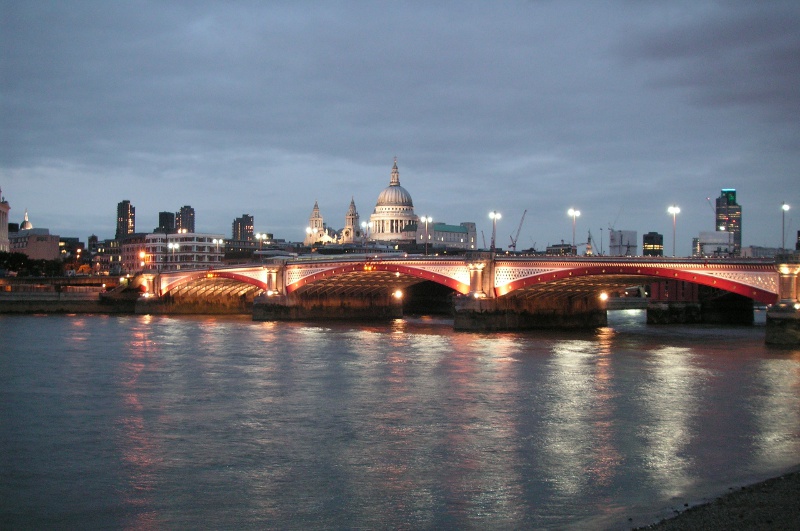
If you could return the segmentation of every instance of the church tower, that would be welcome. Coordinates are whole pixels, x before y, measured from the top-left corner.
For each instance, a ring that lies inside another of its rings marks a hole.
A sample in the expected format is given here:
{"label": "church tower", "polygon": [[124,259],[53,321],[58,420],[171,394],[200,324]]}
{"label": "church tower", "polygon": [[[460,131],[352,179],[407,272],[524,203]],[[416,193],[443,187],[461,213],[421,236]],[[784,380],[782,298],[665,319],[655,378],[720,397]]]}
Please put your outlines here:
{"label": "church tower", "polygon": [[359,216],[353,199],[351,196],[351,202],[347,213],[345,217],[345,225],[341,235],[341,243],[353,243],[361,238],[361,230],[359,226]]}
{"label": "church tower", "polygon": [[306,229],[306,236],[304,241],[304,245],[309,246],[315,243],[321,239],[325,231],[324,224],[317,201],[316,200],[309,220],[309,224]]}

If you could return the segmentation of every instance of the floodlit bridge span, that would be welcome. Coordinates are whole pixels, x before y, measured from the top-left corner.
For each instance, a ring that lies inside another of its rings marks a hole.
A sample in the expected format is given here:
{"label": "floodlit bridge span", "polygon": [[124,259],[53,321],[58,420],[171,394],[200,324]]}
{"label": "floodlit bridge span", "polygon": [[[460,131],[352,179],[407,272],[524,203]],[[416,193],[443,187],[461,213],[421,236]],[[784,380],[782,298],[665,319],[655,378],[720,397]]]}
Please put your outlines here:
{"label": "floodlit bridge span", "polygon": [[631,286],[666,280],[682,281],[711,287],[741,295],[763,304],[772,304],[778,300],[779,274],[773,262],[746,260],[680,260],[632,258],[628,259],[586,258],[501,258],[493,261],[445,258],[369,258],[360,257],[318,260],[285,260],[262,265],[253,265],[197,271],[179,271],[163,273],[155,277],[157,285],[152,291],[155,295],[190,296],[204,297],[272,294],[319,295],[369,295],[405,289],[413,284],[428,280],[448,287],[458,294],[489,298],[511,297],[532,298],[546,297],[558,299],[616,291]]}
{"label": "floodlit bridge span", "polygon": [[[204,306],[253,312],[254,319],[366,319],[398,317],[402,315],[402,293],[411,286],[427,280],[447,287],[455,294],[456,328],[492,330],[557,326],[600,326],[605,324],[605,308],[600,298],[601,292],[611,293],[632,286],[669,281],[709,287],[763,304],[772,304],[781,299],[797,299],[797,271],[781,274],[781,266],[772,261],[737,259],[697,260],[693,259],[576,257],[515,257],[495,256],[490,253],[473,253],[456,257],[433,257],[394,255],[358,255],[272,258],[265,263],[200,271],[176,271],[149,275],[148,295],[163,306],[200,313]],[[685,303],[685,299],[665,302]]]}

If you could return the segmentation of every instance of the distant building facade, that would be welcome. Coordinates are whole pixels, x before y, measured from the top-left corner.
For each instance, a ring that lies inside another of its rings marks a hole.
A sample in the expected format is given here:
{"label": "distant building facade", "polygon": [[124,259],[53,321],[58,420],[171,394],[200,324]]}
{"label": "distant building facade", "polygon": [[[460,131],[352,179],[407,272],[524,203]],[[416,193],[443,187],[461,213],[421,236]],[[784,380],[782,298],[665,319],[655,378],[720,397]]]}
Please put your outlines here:
{"label": "distant building facade", "polygon": [[126,240],[121,244],[122,268],[124,272],[133,273],[148,270],[168,271],[206,269],[217,267],[222,264],[225,248],[223,236],[218,234],[181,233],[171,234],[155,233],[137,235]]}
{"label": "distant building facade", "polygon": [[188,233],[195,233],[195,209],[188,205],[184,205],[176,214],[176,218],[175,222],[177,231]]}
{"label": "distant building facade", "polygon": [[431,249],[440,249],[451,248],[469,250],[475,250],[477,247],[477,233],[476,224],[472,222],[463,222],[459,225],[450,225],[440,222],[428,223],[427,235],[425,223],[418,223],[416,227],[416,241],[418,245],[424,246],[427,242]]}
{"label": "distant building facade", "polygon": [[0,252],[9,252],[10,247],[9,234],[9,219],[10,205],[2,195],[2,191],[0,188]]}
{"label": "distant building facade", "polygon": [[172,212],[167,211],[159,212],[159,226],[153,231],[156,232],[170,234],[176,232],[176,214]]}
{"label": "distant building facade", "polygon": [[29,220],[27,210],[24,216],[24,220],[17,232],[9,232],[9,252],[18,252],[24,254],[32,259],[55,260],[61,259],[59,246],[60,238],[58,235],[51,235],[48,229],[44,228],[34,228],[32,224]]}
{"label": "distant building facade", "polygon": [[722,189],[720,196],[716,200],[716,230],[730,234],[733,247],[730,254],[739,256],[741,250],[742,236],[742,211],[741,207],[737,202],[735,189]]}
{"label": "distant building facade", "polygon": [[252,215],[244,214],[241,217],[235,218],[232,224],[232,240],[237,241],[252,241],[254,238],[254,219]]}
{"label": "distant building facade", "polygon": [[655,232],[649,232],[643,235],[643,245],[642,247],[644,256],[663,256],[664,245],[663,242],[663,235]]}
{"label": "distant building facade", "polygon": [[699,257],[711,257],[732,256],[736,251],[733,234],[725,231],[702,231],[697,239],[693,241],[693,255]]}
{"label": "distant building facade", "polygon": [[117,204],[117,217],[115,239],[119,240],[127,236],[135,233],[135,208],[129,200],[123,200]]}
{"label": "distant building facade", "polygon": [[638,247],[637,239],[637,232],[628,230],[610,230],[609,239],[609,256],[636,256]]}

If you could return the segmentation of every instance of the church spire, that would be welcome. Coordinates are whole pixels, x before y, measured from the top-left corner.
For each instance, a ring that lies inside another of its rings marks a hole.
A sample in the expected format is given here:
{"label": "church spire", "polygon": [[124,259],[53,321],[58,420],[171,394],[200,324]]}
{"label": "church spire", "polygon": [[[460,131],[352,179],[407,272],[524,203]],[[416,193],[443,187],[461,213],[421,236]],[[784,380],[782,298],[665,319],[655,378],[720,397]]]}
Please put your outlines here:
{"label": "church spire", "polygon": [[395,157],[394,160],[394,164],[392,169],[391,174],[390,186],[398,186],[400,185],[399,176],[399,171],[397,165],[397,157]]}

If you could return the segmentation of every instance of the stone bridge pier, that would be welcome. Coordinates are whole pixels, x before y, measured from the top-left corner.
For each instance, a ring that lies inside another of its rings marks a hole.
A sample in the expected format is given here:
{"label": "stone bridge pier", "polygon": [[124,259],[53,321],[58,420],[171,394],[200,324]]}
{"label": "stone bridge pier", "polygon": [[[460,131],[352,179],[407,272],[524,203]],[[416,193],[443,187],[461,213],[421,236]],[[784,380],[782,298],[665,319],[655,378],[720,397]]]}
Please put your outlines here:
{"label": "stone bridge pier", "polygon": [[779,301],[768,310],[767,315],[765,340],[767,344],[800,347],[800,282],[798,278],[800,271],[800,253],[796,252],[776,256],[776,264],[779,274]]}
{"label": "stone bridge pier", "polygon": [[607,322],[607,315],[605,305],[599,298],[583,293],[566,294],[558,297],[527,297],[510,295],[499,297],[495,288],[495,271],[496,263],[490,253],[482,253],[486,256],[475,256],[467,262],[470,273],[470,293],[455,298],[454,311],[454,329],[465,331],[489,331],[555,328],[593,328],[605,326]]}

